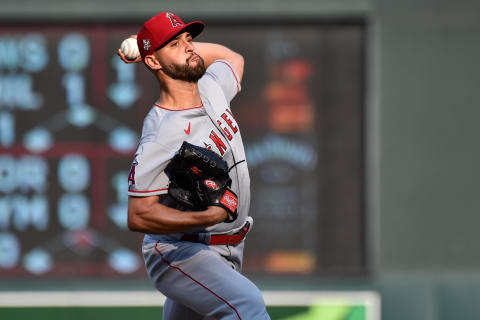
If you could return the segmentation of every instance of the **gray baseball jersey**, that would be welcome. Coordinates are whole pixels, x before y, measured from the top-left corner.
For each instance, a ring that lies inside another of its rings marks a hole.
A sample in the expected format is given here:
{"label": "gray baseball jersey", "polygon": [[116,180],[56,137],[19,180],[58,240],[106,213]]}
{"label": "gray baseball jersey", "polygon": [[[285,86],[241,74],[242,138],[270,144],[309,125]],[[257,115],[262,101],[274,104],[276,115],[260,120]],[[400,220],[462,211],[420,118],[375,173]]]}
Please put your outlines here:
{"label": "gray baseball jersey", "polygon": [[[240,84],[233,68],[227,61],[217,60],[207,70],[205,74],[198,82],[202,105],[182,110],[171,110],[156,104],[152,108],[144,120],[141,139],[129,175],[129,195],[139,197],[144,196],[159,195],[162,204],[181,210],[187,210],[176,203],[168,196],[168,179],[163,170],[184,141],[210,149],[220,155],[231,166],[232,189],[238,196],[238,219],[232,223],[220,223],[204,229],[190,230],[189,233],[211,234],[224,233],[232,234],[242,228],[246,221],[253,222],[248,213],[250,202],[250,182],[243,144],[239,128],[230,110],[230,102],[240,90]],[[241,270],[244,242],[235,246],[223,245],[208,245],[204,243],[180,241],[184,233],[176,233],[165,235],[146,235],[143,244],[143,253],[148,274],[158,290],[167,297],[163,315],[165,320],[174,319],[270,319],[266,311],[261,293],[255,285],[237,271]]]}
{"label": "gray baseball jersey", "polygon": [[[240,85],[237,80],[237,76],[228,62],[222,60],[218,60],[208,68],[206,73],[199,81],[198,85],[203,105],[183,110],[170,110],[159,105],[155,104],[145,118],[142,131],[142,136],[133,161],[129,178],[129,189],[128,194],[134,196],[146,196],[167,194],[169,179],[163,171],[172,157],[180,147],[183,141],[212,150],[221,156],[228,163],[229,167],[234,166],[230,173],[232,180],[232,189],[237,195],[239,200],[237,221],[230,223],[221,223],[206,229],[213,233],[223,233],[242,226],[248,214],[250,202],[250,183],[246,161],[234,165],[238,161],[246,160],[243,145],[239,128],[229,108],[230,102],[240,89]],[[166,197],[161,197],[161,202],[169,206],[183,209],[174,204]]]}

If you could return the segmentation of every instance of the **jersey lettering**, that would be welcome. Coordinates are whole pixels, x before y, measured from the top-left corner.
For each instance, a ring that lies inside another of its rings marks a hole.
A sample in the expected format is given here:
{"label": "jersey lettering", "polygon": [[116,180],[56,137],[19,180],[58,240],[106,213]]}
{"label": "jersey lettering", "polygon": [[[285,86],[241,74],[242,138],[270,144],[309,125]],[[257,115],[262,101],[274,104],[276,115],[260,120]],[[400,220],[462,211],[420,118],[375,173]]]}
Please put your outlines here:
{"label": "jersey lettering", "polygon": [[225,152],[227,148],[223,142],[217,134],[212,130],[209,137],[215,144],[221,155],[223,155]]}
{"label": "jersey lettering", "polygon": [[172,27],[183,26],[183,24],[179,19],[179,18],[172,13],[168,12],[167,11],[166,16],[170,21],[172,25]]}
{"label": "jersey lettering", "polygon": [[[232,121],[225,112],[221,116],[226,122],[230,127],[232,129],[233,133],[236,133],[238,130],[238,128],[234,125]],[[228,113],[228,108],[227,111]]]}
{"label": "jersey lettering", "polygon": [[233,138],[232,134],[229,131],[226,127],[222,127],[222,124],[220,120],[217,120],[217,122],[219,126],[219,127],[222,131],[223,133],[230,142]]}
{"label": "jersey lettering", "polygon": [[130,171],[128,178],[128,183],[135,184],[135,168],[137,164],[138,166],[138,162],[136,160],[132,163]]}
{"label": "jersey lettering", "polygon": [[204,143],[205,147],[207,150],[211,150],[212,148],[211,144],[207,144],[206,142],[202,141]]}

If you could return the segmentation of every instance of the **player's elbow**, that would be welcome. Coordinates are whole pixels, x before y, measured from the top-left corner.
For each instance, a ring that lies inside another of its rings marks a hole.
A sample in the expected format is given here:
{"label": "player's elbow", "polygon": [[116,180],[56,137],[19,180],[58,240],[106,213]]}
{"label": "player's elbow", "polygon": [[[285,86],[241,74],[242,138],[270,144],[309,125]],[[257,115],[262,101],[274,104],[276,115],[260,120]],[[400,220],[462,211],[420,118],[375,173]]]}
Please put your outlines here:
{"label": "player's elbow", "polygon": [[136,232],[141,232],[144,230],[143,225],[144,225],[142,217],[147,214],[151,208],[150,201],[145,201],[148,199],[143,198],[129,197],[128,207],[127,224],[129,230]]}
{"label": "player's elbow", "polygon": [[240,53],[232,51],[232,53],[230,59],[232,64],[235,64],[243,66],[244,64],[244,58]]}
{"label": "player's elbow", "polygon": [[240,82],[243,76],[244,64],[245,63],[244,58],[241,54],[234,52],[233,51],[232,56],[229,60],[229,61],[240,79],[238,79]]}
{"label": "player's elbow", "polygon": [[137,212],[133,211],[133,209],[129,208],[128,212],[127,223],[128,228],[130,231],[137,232],[141,231],[140,224],[140,220]]}

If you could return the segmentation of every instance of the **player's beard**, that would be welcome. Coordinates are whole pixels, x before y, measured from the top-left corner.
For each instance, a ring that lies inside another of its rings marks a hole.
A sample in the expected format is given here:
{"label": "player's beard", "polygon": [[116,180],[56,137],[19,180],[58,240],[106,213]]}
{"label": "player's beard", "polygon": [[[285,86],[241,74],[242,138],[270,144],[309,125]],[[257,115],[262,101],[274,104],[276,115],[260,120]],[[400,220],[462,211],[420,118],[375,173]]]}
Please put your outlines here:
{"label": "player's beard", "polygon": [[[201,56],[196,55],[192,55],[191,57],[186,60],[186,63],[181,65],[177,64],[172,64],[164,67],[163,70],[165,74],[174,79],[189,82],[197,82],[204,74],[206,70],[204,61]],[[198,58],[196,66],[190,66],[190,61],[194,56],[198,56]]]}

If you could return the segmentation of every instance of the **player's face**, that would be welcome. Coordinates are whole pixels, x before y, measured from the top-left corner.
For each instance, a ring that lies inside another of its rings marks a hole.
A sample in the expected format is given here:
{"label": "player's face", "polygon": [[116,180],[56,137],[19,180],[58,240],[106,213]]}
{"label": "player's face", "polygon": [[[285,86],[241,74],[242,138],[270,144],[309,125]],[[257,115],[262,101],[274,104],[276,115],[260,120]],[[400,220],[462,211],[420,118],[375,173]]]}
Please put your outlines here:
{"label": "player's face", "polygon": [[206,70],[204,60],[199,55],[195,53],[192,36],[188,32],[184,32],[172,40],[163,47],[155,52],[155,55],[162,65],[163,72],[168,76],[174,79],[190,82],[197,82],[202,77]]}

